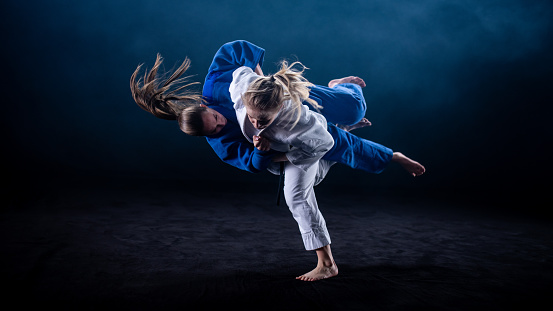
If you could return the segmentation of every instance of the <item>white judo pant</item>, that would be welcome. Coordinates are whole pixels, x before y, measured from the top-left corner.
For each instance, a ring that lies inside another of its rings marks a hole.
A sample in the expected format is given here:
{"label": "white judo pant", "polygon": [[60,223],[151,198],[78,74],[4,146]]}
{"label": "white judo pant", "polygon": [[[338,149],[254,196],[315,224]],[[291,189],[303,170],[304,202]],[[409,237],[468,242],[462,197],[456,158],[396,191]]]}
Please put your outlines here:
{"label": "white judo pant", "polygon": [[330,236],[327,229],[325,220],[318,207],[317,201],[315,196],[314,187],[322,181],[328,172],[330,168],[335,162],[324,160],[319,160],[312,165],[305,171],[287,162],[284,169],[284,194],[286,202],[294,218],[298,224],[306,250],[315,250],[331,243]]}

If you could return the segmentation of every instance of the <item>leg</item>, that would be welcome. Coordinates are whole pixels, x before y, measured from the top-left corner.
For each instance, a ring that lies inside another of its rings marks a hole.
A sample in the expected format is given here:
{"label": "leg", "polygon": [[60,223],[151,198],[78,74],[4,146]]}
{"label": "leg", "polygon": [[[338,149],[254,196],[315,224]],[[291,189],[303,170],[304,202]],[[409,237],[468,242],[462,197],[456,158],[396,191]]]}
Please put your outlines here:
{"label": "leg", "polygon": [[301,170],[289,163],[286,164],[285,171],[285,179],[284,192],[286,201],[293,216],[297,222],[304,242],[304,245],[307,250],[315,250],[318,258],[318,262],[315,269],[297,278],[306,281],[313,281],[331,277],[338,274],[338,269],[333,259],[330,247],[330,237],[327,230],[325,221],[318,207],[313,187],[321,181],[334,163],[322,160],[317,162],[306,171]]}
{"label": "leg", "polygon": [[392,159],[393,155],[393,151],[389,148],[371,141],[362,138],[352,134],[329,123],[328,130],[335,142],[333,147],[324,155],[322,159],[344,164],[354,169],[359,169],[367,172],[376,174],[382,172],[387,166]]}
{"label": "leg", "polygon": [[310,166],[306,172],[290,163],[286,163],[285,167],[284,188],[284,196],[287,204],[294,218],[298,224],[306,250],[314,250],[323,247],[331,242],[323,215],[318,208],[314,190],[314,185],[319,166],[318,160],[314,165]]}
{"label": "leg", "polygon": [[315,178],[314,186],[316,186],[322,182],[326,176],[330,169],[336,162],[320,159],[318,165],[318,169]]}
{"label": "leg", "polygon": [[360,86],[356,84],[348,83],[346,84],[338,84],[331,88],[325,86],[315,85],[310,90],[310,98],[314,100],[319,104],[323,106],[323,109],[319,112],[331,123],[345,125],[354,125],[358,123],[364,118],[366,111],[366,103]]}
{"label": "leg", "polygon": [[411,159],[399,152],[394,152],[389,148],[371,141],[361,138],[331,124],[328,124],[328,130],[331,134],[335,143],[333,147],[323,156],[322,160],[332,161],[344,164],[354,169],[358,169],[377,174],[383,171],[391,161],[399,164],[409,173],[413,176],[419,176],[425,173],[425,168],[419,163]]}

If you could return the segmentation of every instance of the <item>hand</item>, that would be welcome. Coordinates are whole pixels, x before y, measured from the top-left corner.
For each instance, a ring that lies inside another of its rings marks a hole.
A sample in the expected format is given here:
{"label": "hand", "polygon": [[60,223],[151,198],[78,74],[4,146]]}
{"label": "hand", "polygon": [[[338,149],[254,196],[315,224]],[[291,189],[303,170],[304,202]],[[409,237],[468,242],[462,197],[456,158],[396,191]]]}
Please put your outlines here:
{"label": "hand", "polygon": [[261,151],[266,151],[270,150],[270,142],[268,139],[261,136],[258,136],[254,135],[253,137],[253,141],[254,147],[255,147]]}

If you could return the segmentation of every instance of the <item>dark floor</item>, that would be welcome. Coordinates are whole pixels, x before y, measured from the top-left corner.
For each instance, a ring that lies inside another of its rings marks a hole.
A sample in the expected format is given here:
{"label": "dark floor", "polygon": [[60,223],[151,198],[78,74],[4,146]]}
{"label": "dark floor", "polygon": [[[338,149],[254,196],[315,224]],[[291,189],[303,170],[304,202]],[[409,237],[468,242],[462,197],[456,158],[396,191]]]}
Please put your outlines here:
{"label": "dark floor", "polygon": [[25,307],[34,306],[76,310],[116,309],[121,310],[190,310],[237,307],[241,310],[291,310],[296,309],[355,310],[520,310],[532,304],[545,303],[544,310],[552,307],[553,261],[553,228],[550,221],[501,215],[453,202],[367,195],[363,197],[336,193],[319,194],[319,203],[327,222],[333,241],[333,253],[340,270],[338,277],[313,283],[298,281],[294,277],[315,267],[315,254],[305,251],[296,225],[285,206],[275,206],[274,192],[199,192],[144,184],[121,182],[105,187],[73,187],[52,193],[15,194],[2,212],[0,222],[2,246],[2,303]]}

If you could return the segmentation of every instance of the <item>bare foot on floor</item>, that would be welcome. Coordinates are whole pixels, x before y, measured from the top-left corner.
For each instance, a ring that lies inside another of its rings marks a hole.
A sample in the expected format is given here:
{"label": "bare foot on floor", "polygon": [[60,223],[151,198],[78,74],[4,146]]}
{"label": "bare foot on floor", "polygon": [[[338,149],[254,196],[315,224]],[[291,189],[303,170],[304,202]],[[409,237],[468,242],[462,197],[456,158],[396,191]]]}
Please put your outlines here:
{"label": "bare foot on floor", "polygon": [[399,152],[394,152],[393,154],[392,161],[398,162],[398,163],[414,177],[419,176],[425,173],[425,167],[423,166],[419,163],[407,157],[401,153]]}
{"label": "bare foot on floor", "polygon": [[304,281],[316,281],[332,277],[338,275],[338,269],[337,265],[333,262],[331,266],[327,266],[322,264],[318,264],[316,268],[309,272],[301,276],[297,277],[296,278],[296,279]]}
{"label": "bare foot on floor", "polygon": [[347,83],[351,83],[356,84],[362,87],[365,87],[366,85],[363,79],[360,78],[355,76],[349,76],[347,77],[343,77],[345,78],[331,80],[328,84],[329,87],[331,88],[338,84]]}
{"label": "bare foot on floor", "polygon": [[362,120],[357,123],[353,125],[336,125],[340,128],[344,130],[349,132],[356,129],[365,127],[369,126],[373,125],[372,124],[368,119],[364,118]]}

